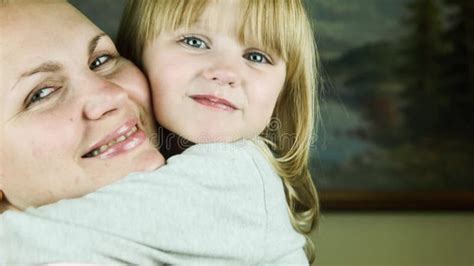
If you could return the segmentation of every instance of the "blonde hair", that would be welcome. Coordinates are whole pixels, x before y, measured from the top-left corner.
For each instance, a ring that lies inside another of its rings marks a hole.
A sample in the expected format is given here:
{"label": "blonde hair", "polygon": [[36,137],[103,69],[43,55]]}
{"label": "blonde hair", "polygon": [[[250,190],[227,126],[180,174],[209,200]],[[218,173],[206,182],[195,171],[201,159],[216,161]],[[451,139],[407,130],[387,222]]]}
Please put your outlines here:
{"label": "blonde hair", "polygon": [[[307,242],[305,249],[309,261],[313,262],[315,255],[314,246],[308,235],[317,227],[319,216],[319,205],[316,190],[309,171],[309,151],[316,122],[319,118],[316,77],[318,57],[310,21],[301,0],[241,0],[239,38],[242,43],[253,40],[262,45],[265,49],[275,53],[287,63],[285,83],[277,101],[270,123],[261,135],[267,144],[262,147],[276,171],[283,180],[291,221],[296,230],[306,236]],[[159,1],[129,0],[123,15],[117,39],[117,46],[121,54],[135,62],[138,66],[143,67],[142,62],[143,50],[147,42],[152,40],[163,31],[175,30],[179,27],[192,25],[212,0],[174,1],[163,0]]]}

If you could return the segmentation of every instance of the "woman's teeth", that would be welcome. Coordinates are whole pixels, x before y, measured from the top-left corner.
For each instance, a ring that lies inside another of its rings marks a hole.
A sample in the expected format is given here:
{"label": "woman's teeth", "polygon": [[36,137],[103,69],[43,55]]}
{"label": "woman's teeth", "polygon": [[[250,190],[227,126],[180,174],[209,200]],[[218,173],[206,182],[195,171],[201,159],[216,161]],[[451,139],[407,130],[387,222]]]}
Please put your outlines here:
{"label": "woman's teeth", "polygon": [[108,143],[103,145],[96,149],[86,154],[84,157],[88,158],[89,157],[94,157],[105,152],[106,151],[111,147],[115,145],[124,141],[125,140],[138,130],[137,126],[136,126],[131,129],[131,130]]}

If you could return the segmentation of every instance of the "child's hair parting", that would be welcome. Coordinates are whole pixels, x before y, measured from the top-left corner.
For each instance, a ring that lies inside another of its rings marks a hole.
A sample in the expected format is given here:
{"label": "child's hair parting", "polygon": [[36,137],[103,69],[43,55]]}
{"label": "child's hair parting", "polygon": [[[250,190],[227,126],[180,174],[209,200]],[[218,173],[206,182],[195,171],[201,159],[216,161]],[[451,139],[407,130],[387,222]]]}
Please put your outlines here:
{"label": "child's hair parting", "polygon": [[[241,42],[255,41],[268,51],[276,54],[286,62],[286,79],[276,104],[270,123],[261,135],[267,144],[262,147],[279,175],[283,180],[291,221],[296,230],[306,236],[307,241],[305,251],[310,262],[314,261],[315,249],[309,235],[318,225],[319,215],[319,204],[316,191],[309,170],[309,153],[319,116],[319,108],[317,94],[317,64],[319,60],[311,24],[302,0],[240,0],[240,19],[239,38]],[[163,31],[175,30],[181,27],[188,27],[195,23],[209,3],[217,0],[170,1],[166,0],[145,1],[141,0],[129,0],[123,14],[117,40],[118,51],[143,69],[142,60],[143,50],[147,42],[151,41]]]}

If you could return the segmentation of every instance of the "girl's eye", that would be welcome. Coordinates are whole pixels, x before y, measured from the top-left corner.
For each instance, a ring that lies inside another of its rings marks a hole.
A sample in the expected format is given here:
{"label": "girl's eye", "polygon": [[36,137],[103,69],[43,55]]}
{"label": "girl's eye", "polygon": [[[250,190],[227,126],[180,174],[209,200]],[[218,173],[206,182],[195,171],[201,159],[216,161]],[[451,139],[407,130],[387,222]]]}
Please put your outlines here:
{"label": "girl's eye", "polygon": [[92,70],[93,70],[108,62],[111,58],[111,56],[109,55],[102,55],[98,57],[90,64],[89,68]]}
{"label": "girl's eye", "polygon": [[58,88],[52,87],[44,87],[35,91],[27,101],[27,107],[31,105],[46,99],[55,92]]}
{"label": "girl's eye", "polygon": [[183,43],[188,46],[195,48],[202,49],[209,49],[209,47],[206,43],[206,42],[199,38],[195,37],[185,37],[180,41]]}
{"label": "girl's eye", "polygon": [[271,60],[269,60],[267,56],[262,53],[258,52],[250,52],[246,54],[245,53],[244,58],[245,58],[250,61],[257,63],[267,64],[271,64]]}

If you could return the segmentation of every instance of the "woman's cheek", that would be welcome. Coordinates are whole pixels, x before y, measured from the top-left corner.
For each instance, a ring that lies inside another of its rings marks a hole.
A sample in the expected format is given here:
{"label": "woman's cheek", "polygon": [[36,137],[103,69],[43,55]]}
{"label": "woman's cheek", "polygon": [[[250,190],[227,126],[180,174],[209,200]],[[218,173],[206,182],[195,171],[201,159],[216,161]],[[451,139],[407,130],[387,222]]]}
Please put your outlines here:
{"label": "woman's cheek", "polygon": [[124,59],[121,63],[120,69],[116,72],[112,79],[112,81],[126,91],[130,98],[137,102],[140,105],[150,110],[151,106],[150,101],[150,94],[148,82],[145,76],[134,64],[129,61]]}
{"label": "woman's cheek", "polygon": [[[79,127],[80,123],[73,118],[66,115],[65,110],[58,110],[38,115],[36,115],[24,123],[23,122],[22,130],[16,130],[15,138],[12,141],[23,146],[24,153],[29,154],[34,158],[40,160],[44,158],[63,156],[64,160],[68,157],[71,158],[74,156],[73,151],[76,150],[80,143],[84,140],[83,129]],[[72,154],[65,154],[67,150]]]}

